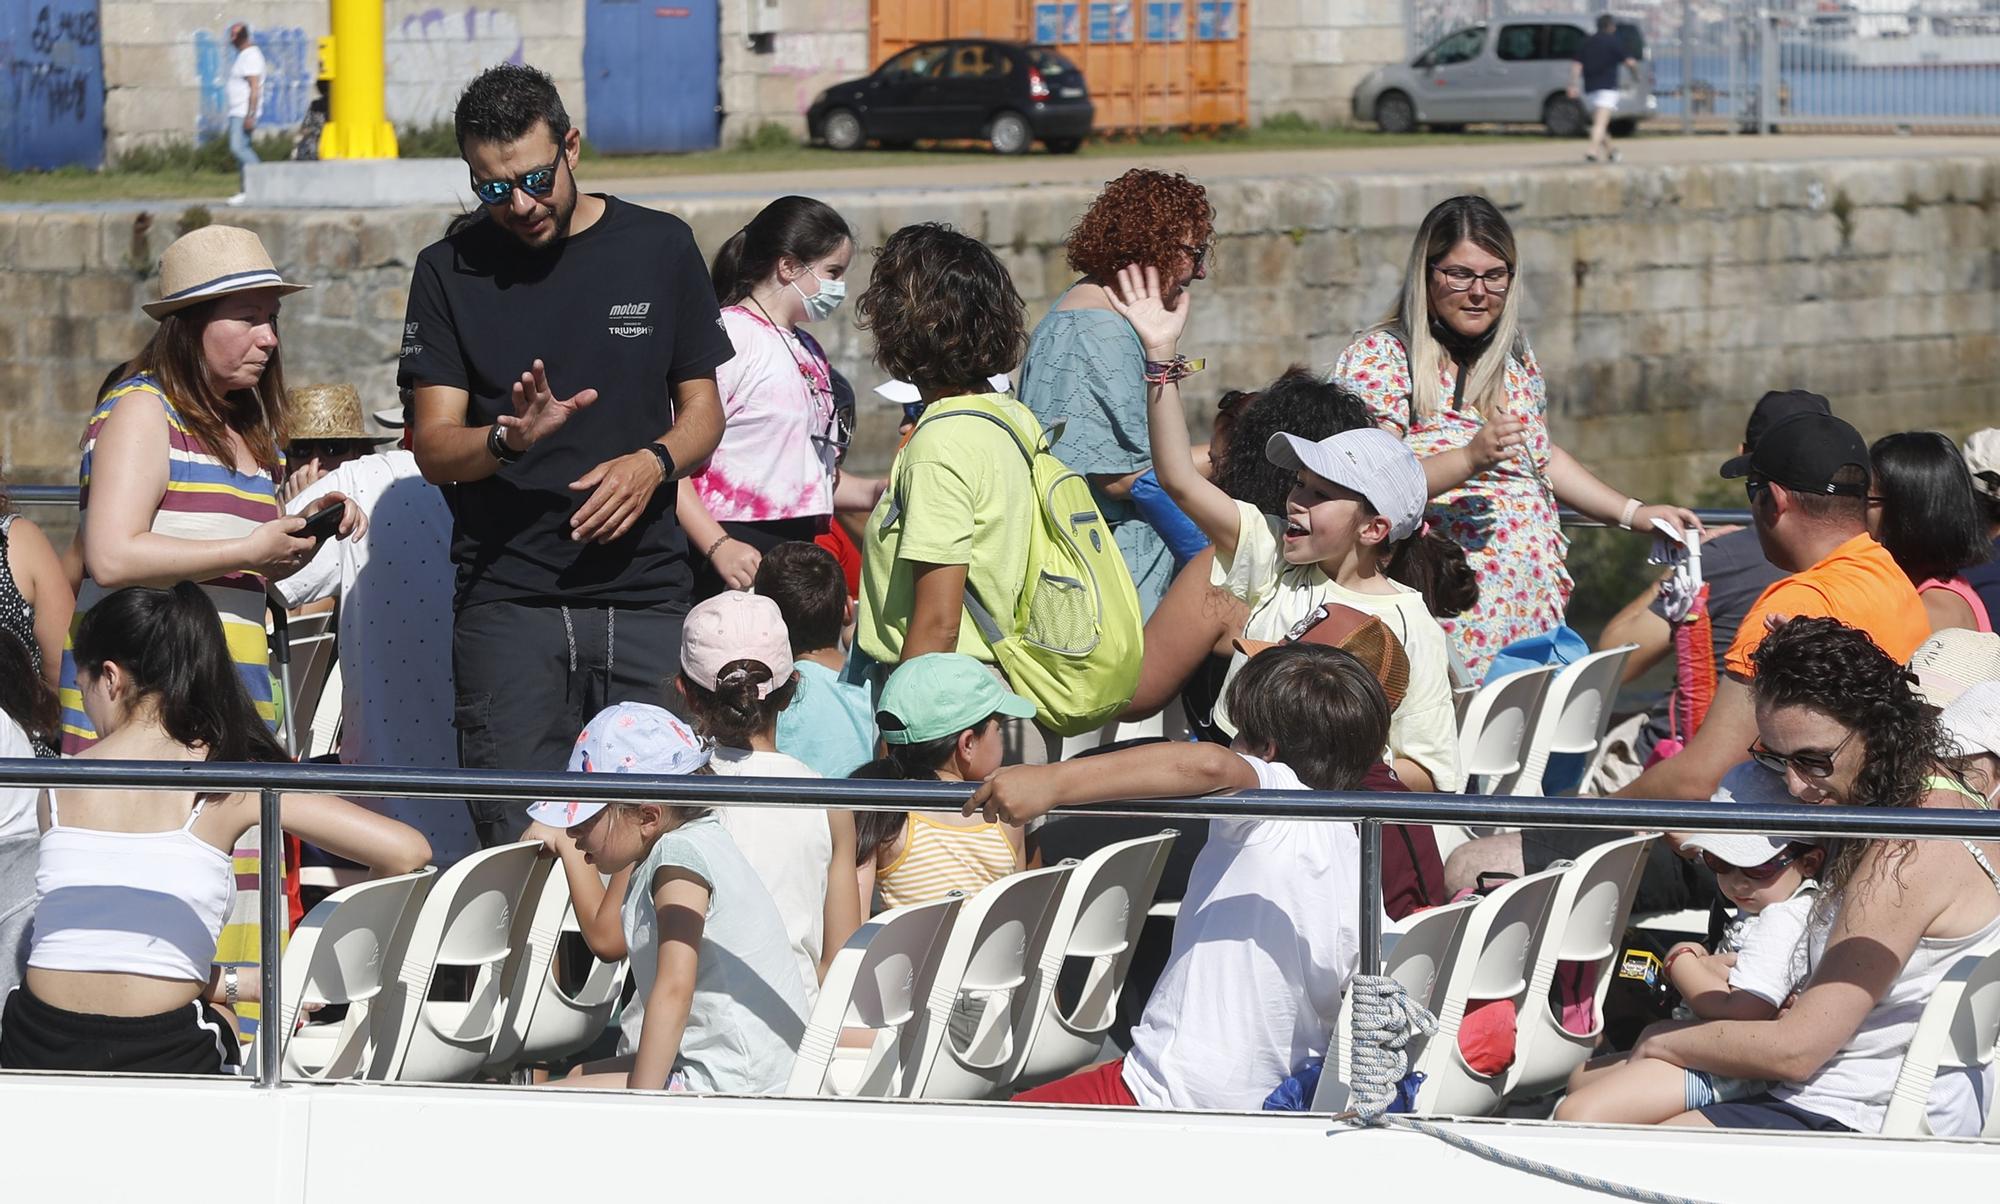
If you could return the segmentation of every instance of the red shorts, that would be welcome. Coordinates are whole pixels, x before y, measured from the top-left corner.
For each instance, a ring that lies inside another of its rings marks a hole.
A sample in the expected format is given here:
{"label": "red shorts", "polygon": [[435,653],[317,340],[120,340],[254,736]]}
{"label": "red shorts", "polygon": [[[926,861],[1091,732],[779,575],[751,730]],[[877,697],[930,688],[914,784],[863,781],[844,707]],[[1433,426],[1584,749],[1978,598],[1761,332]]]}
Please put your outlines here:
{"label": "red shorts", "polygon": [[1084,1070],[1056,1081],[1014,1096],[1014,1102],[1137,1107],[1138,1103],[1121,1079],[1124,1060],[1120,1059]]}

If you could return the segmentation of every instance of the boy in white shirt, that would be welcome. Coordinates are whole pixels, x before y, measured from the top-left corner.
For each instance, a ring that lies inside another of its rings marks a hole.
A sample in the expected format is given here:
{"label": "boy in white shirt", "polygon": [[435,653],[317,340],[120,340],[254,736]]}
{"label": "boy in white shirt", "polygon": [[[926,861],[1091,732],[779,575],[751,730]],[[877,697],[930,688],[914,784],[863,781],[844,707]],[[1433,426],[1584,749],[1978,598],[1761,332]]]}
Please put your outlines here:
{"label": "boy in white shirt", "polygon": [[[1350,823],[1297,820],[1216,820],[1191,872],[1167,965],[1141,1019],[1128,1056],[1017,1096],[1018,1101],[1255,1111],[1273,1087],[1309,1057],[1324,1054],[1340,997],[1358,965],[1359,844]],[[1020,825],[1058,806],[1147,798],[1177,798],[1238,789],[1354,789],[1381,755],[1388,738],[1390,708],[1380,683],[1354,655],[1323,645],[1299,643],[1275,646],[1250,658],[1227,692],[1240,731],[1230,749],[1196,743],[1146,745],[1052,766],[1003,768],[977,791],[965,812]]]}

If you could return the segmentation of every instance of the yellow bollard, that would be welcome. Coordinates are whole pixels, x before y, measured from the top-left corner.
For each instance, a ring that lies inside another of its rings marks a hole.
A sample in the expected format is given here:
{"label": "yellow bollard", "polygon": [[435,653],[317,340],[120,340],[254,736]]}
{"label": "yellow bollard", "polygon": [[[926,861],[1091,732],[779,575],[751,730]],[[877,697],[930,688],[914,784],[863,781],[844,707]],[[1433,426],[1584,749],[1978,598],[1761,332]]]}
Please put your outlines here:
{"label": "yellow bollard", "polygon": [[325,73],[331,81],[330,115],[320,141],[320,159],[381,159],[398,157],[396,136],[385,117],[384,0],[330,0],[332,35],[323,51]]}

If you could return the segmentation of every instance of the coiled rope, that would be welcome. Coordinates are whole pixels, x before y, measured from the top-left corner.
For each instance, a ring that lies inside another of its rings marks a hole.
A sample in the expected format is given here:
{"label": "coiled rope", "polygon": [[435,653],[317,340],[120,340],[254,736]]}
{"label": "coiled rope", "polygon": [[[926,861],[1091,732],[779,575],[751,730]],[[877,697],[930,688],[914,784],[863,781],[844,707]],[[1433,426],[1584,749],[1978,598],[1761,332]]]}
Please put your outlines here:
{"label": "coiled rope", "polygon": [[1408,1045],[1417,1035],[1435,1035],[1438,1020],[1391,977],[1384,975],[1357,975],[1349,985],[1352,1004],[1351,1110],[1333,1117],[1367,1126],[1407,1128],[1498,1165],[1588,1191],[1647,1204],[1704,1204],[1688,1197],[1628,1186],[1516,1155],[1438,1125],[1388,1112],[1409,1069]]}

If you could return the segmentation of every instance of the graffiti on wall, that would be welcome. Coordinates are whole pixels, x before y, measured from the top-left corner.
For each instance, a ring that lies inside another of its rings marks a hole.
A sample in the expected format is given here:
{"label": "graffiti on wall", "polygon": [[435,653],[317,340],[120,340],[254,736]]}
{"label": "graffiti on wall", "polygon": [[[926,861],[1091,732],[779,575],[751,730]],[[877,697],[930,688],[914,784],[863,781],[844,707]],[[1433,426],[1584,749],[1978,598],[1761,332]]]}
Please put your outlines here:
{"label": "graffiti on wall", "polygon": [[425,127],[450,120],[460,91],[482,69],[503,62],[524,63],[524,39],[514,14],[500,9],[469,7],[462,10],[428,9],[390,22],[384,36],[386,103],[388,120],[400,127]]}
{"label": "graffiti on wall", "polygon": [[97,166],[103,158],[103,86],[99,20],[95,0],[52,0],[48,3],[8,4],[0,14],[0,57],[6,64],[7,79],[0,101],[7,109],[0,117],[0,155],[8,169],[47,168],[73,164]]}
{"label": "graffiti on wall", "polygon": [[[257,121],[260,127],[275,128],[294,126],[304,119],[315,90],[317,71],[317,42],[297,26],[255,29],[252,37],[266,59],[267,75],[264,79]],[[197,79],[200,85],[196,137],[203,142],[224,134],[227,115],[226,82],[236,52],[220,31],[198,30],[193,35]]]}

